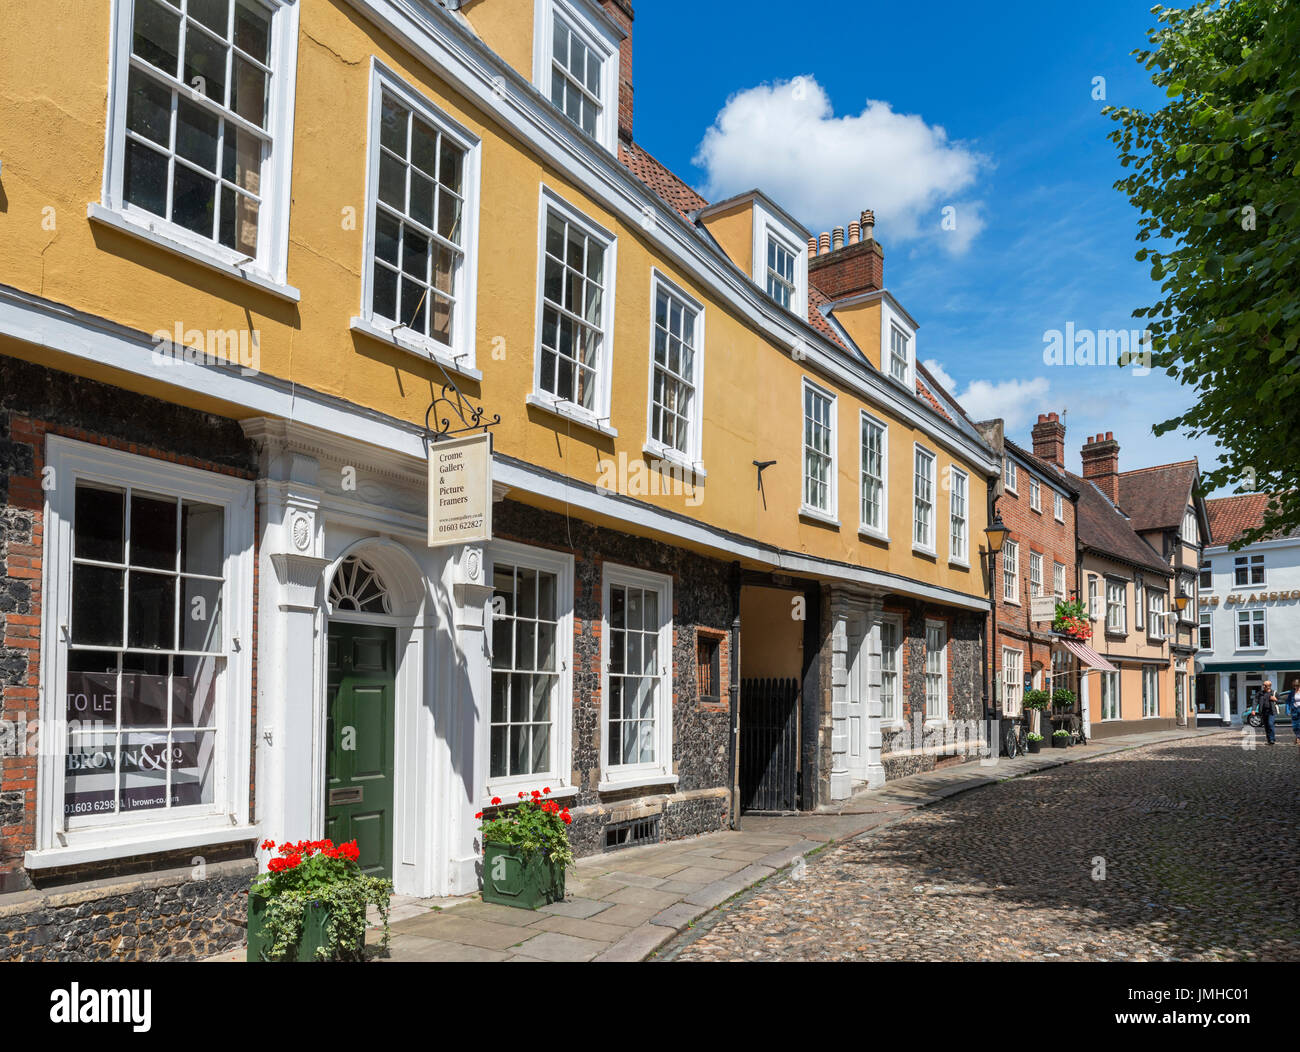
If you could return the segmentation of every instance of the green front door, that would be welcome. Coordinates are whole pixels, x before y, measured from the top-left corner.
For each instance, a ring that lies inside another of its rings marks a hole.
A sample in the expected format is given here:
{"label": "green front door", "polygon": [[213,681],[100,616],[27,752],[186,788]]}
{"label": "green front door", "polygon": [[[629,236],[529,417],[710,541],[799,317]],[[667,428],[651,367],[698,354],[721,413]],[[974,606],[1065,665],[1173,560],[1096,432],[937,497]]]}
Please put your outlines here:
{"label": "green front door", "polygon": [[336,844],[357,841],[361,869],[370,875],[391,877],[393,850],[393,805],[395,714],[395,630],[390,628],[336,622],[329,625],[328,644],[326,813],[325,836]]}

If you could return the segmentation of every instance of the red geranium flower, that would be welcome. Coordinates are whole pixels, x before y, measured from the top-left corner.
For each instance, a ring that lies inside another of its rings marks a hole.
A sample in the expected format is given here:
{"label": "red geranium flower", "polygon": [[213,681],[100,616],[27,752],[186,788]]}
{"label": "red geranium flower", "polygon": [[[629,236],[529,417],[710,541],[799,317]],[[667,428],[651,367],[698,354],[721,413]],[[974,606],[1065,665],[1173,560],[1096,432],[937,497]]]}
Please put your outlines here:
{"label": "red geranium flower", "polygon": [[499,805],[503,802],[500,797],[493,797],[490,802],[494,805]]}

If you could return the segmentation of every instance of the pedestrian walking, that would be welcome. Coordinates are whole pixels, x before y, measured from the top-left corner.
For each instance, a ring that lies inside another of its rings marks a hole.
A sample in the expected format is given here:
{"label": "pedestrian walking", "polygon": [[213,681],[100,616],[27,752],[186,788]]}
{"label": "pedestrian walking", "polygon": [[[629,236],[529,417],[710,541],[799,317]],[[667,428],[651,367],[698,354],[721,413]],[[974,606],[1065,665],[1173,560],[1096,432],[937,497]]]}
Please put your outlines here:
{"label": "pedestrian walking", "polygon": [[1285,693],[1282,697],[1287,707],[1291,720],[1293,731],[1298,749],[1300,749],[1300,678],[1296,678],[1291,681],[1291,689]]}
{"label": "pedestrian walking", "polygon": [[1278,697],[1274,691],[1271,680],[1265,680],[1258,696],[1258,708],[1264,723],[1268,744],[1276,745],[1276,719],[1278,708]]}

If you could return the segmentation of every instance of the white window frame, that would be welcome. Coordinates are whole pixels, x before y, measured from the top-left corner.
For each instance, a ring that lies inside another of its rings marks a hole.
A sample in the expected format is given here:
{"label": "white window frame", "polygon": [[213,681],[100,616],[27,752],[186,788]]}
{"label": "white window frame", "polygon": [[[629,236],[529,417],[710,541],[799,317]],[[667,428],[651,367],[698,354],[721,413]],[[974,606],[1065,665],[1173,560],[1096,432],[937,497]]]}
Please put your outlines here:
{"label": "white window frame", "polygon": [[225,667],[215,720],[218,742],[212,804],[204,811],[191,806],[182,817],[166,810],[140,810],[99,823],[70,830],[63,812],[65,785],[64,751],[42,749],[38,759],[35,849],[27,852],[26,866],[36,868],[115,858],[161,850],[250,839],[257,834],[248,814],[253,622],[254,485],[253,481],[49,435],[44,459],[58,485],[46,493],[42,625],[40,720],[50,735],[63,726],[68,646],[61,629],[70,624],[75,496],[78,481],[135,489],[222,506],[226,520],[223,565],[226,584],[222,624]]}
{"label": "white window frame", "polygon": [[1142,667],[1142,719],[1149,719],[1160,718],[1160,678],[1159,671],[1156,667],[1147,665]]}
{"label": "white window frame", "polygon": [[[789,311],[801,320],[806,320],[808,312],[808,262],[807,233],[797,229],[764,203],[761,197],[755,196],[753,200],[753,251],[751,276],[763,294],[767,297],[767,276],[768,240],[774,238],[794,256],[794,289]],[[786,309],[769,297],[769,301],[781,309]]]}
{"label": "white window frame", "polygon": [[272,72],[265,130],[271,143],[260,172],[262,206],[259,210],[257,255],[250,261],[244,254],[125,201],[124,180],[128,94],[134,0],[115,0],[110,50],[105,154],[100,202],[88,205],[88,219],[104,223],[204,266],[248,282],[276,295],[297,302],[299,291],[287,285],[287,268],[299,11],[299,0],[259,0],[272,14],[268,65]]}
{"label": "white window frame", "polygon": [[1039,598],[1045,596],[1044,571],[1044,559],[1042,554],[1031,550],[1029,558],[1029,585],[1031,598]]}
{"label": "white window frame", "polygon": [[[1264,554],[1249,554],[1235,556],[1233,562],[1232,590],[1246,590],[1257,588],[1266,587],[1267,574],[1266,569],[1266,560]],[[1246,577],[1245,583],[1237,583],[1237,572],[1244,569]],[[1261,578],[1257,581],[1254,580],[1254,573],[1257,567]]]}
{"label": "white window frame", "polygon": [[[949,543],[950,547],[949,562],[964,567],[969,566],[970,492],[968,472],[951,465],[949,469]],[[964,509],[964,513],[959,520],[954,507],[959,492]]]}
{"label": "white window frame", "polygon": [[1019,717],[1023,710],[1022,704],[1024,691],[1023,664],[1024,655],[1022,650],[1006,647],[1002,648],[1002,684],[1003,690],[1002,707],[1004,717],[1009,718]]}
{"label": "white window frame", "polygon": [[[1267,612],[1265,608],[1252,608],[1236,611],[1236,651],[1258,651],[1267,650],[1268,645]],[[1240,630],[1243,624],[1247,625],[1250,629],[1248,635],[1251,642],[1244,647],[1240,642]],[[1263,643],[1259,644],[1254,643],[1254,627],[1257,623],[1263,630]]]}
{"label": "white window frame", "polygon": [[[834,393],[804,377],[800,390],[800,422],[801,448],[800,471],[801,499],[799,514],[838,526],[838,498],[837,487],[838,465],[838,399]],[[807,461],[808,454],[806,400],[810,393],[816,398],[822,399],[830,403],[828,413],[830,436],[827,494],[828,507],[823,508],[807,503],[808,488]]]}
{"label": "white window frame", "polygon": [[1195,509],[1190,506],[1186,508],[1181,531],[1181,538],[1185,543],[1195,546],[1199,545],[1199,527],[1197,523]]}
{"label": "white window frame", "polygon": [[[676,671],[673,647],[673,579],[669,576],[606,562],[602,569],[601,648],[601,689],[600,748],[601,776],[597,789],[603,791],[649,785],[675,785],[679,778],[673,774],[673,690]],[[660,616],[658,651],[662,664],[659,675],[658,708],[656,712],[656,759],[653,763],[611,764],[608,754],[609,680],[610,665],[609,646],[611,635],[609,620],[611,586],[625,586],[657,591]]]}
{"label": "white window frame", "polygon": [[[860,440],[860,482],[859,491],[860,533],[885,541],[889,540],[888,528],[889,520],[889,429],[885,421],[862,410],[860,414],[859,436]],[[867,478],[864,433],[867,426],[876,429],[880,436],[880,476],[878,480],[880,491],[880,520],[878,525],[869,524],[863,515],[864,505],[861,490]]]}
{"label": "white window frame", "polygon": [[[910,365],[912,358],[910,351],[911,340],[907,332],[895,322],[890,324],[889,331],[889,347],[888,372],[891,378],[901,383],[906,383],[910,371]],[[902,355],[898,354],[895,345],[900,341],[902,345]],[[898,368],[901,362],[901,376]]]}
{"label": "white window frame", "polygon": [[[1128,588],[1126,582],[1104,577],[1105,591],[1105,632],[1113,634],[1127,634],[1127,604]],[[1118,598],[1114,595],[1117,590]]]}
{"label": "white window frame", "polygon": [[[914,446],[913,469],[912,547],[914,551],[931,556],[937,555],[937,516],[938,462],[936,453],[917,442]],[[917,529],[919,522],[917,512],[922,501],[921,486],[922,478],[919,468],[923,460],[929,463],[929,522],[928,531],[925,536],[918,540]]]}
{"label": "white window frame", "polygon": [[[1003,601],[1019,605],[1019,543],[1008,538],[1004,543],[1002,551],[1002,593]],[[1008,583],[1012,586],[1009,590]]]}
{"label": "white window frame", "polygon": [[[916,384],[916,364],[918,357],[916,323],[886,294],[881,297],[880,348],[880,370],[884,377],[904,387],[913,397],[917,397]],[[896,327],[906,339],[907,357],[906,376],[901,379],[893,375],[891,364],[892,358],[891,332]]]}
{"label": "white window frame", "polygon": [[1066,568],[1065,564],[1054,561],[1053,566],[1053,596],[1059,600],[1064,600],[1067,596],[1068,591],[1067,587]]}
{"label": "white window frame", "polygon": [[[557,624],[556,641],[557,677],[552,708],[552,728],[551,732],[553,771],[525,775],[492,777],[490,772],[492,671],[489,655],[486,685],[481,695],[486,700],[482,720],[485,730],[481,752],[482,771],[487,772],[485,800],[495,796],[510,800],[520,790],[538,788],[544,784],[556,789],[570,788],[572,784],[572,717],[573,694],[572,678],[574,575],[574,559],[572,555],[501,540],[493,540],[485,547],[486,581],[491,587],[497,563],[502,563],[556,575],[556,602]],[[489,600],[485,636],[489,649],[493,644],[491,617],[492,605]]]}
{"label": "white window frame", "polygon": [[1199,650],[1213,651],[1213,614],[1211,609],[1205,608],[1199,611],[1198,618],[1198,634],[1197,639]]}
{"label": "white window frame", "polygon": [[[601,146],[612,153],[616,153],[618,144],[620,55],[621,35],[614,23],[596,5],[577,0],[534,0],[533,58],[533,83],[550,106],[553,70],[553,25],[556,18],[562,19],[601,60],[601,96],[595,138]],[[561,114],[565,126],[585,136],[585,132],[566,115]]]}
{"label": "white window frame", "polygon": [[[360,313],[351,320],[350,327],[473,379],[482,378],[476,367],[476,333],[482,140],[441,110],[376,58],[371,60],[371,68],[364,228],[365,232]],[[385,90],[465,152],[463,179],[463,259],[453,293],[456,305],[451,344],[446,344],[373,313],[373,281],[376,228],[375,217],[379,177],[379,142],[383,97]]]}
{"label": "white window frame", "polygon": [[1059,492],[1053,491],[1053,511],[1054,519],[1058,522],[1064,522],[1064,496]]}
{"label": "white window frame", "polygon": [[[703,431],[703,392],[705,349],[705,308],[701,303],[656,268],[651,267],[649,368],[645,452],[704,475],[702,447]],[[693,392],[690,418],[688,428],[688,449],[684,452],[667,446],[653,436],[656,322],[655,318],[657,299],[661,292],[678,301],[686,308],[694,312],[693,343]]]}
{"label": "white window frame", "polygon": [[1119,671],[1113,672],[1100,672],[1099,677],[1099,685],[1101,704],[1101,722],[1113,722],[1122,719],[1122,677]]}
{"label": "white window frame", "polygon": [[1007,492],[1018,496],[1017,483],[1018,485],[1018,466],[1009,456],[1005,458],[1004,473],[1004,488]]}
{"label": "white window frame", "polygon": [[1041,513],[1042,509],[1041,504],[1041,484],[1038,479],[1031,475],[1029,497],[1031,510],[1035,512]]}
{"label": "white window frame", "polygon": [[1147,629],[1149,638],[1164,640],[1168,635],[1165,625],[1165,615],[1167,611],[1168,596],[1166,591],[1148,586],[1147,591],[1148,608]]}
{"label": "white window frame", "polygon": [[[539,192],[538,243],[536,284],[535,328],[533,346],[533,388],[526,398],[526,403],[609,437],[617,437],[617,431],[610,423],[610,412],[614,348],[617,259],[617,239],[614,234],[589,219],[543,183]],[[602,355],[597,371],[598,388],[594,401],[597,408],[590,410],[571,400],[563,400],[541,388],[542,351],[547,217],[552,210],[583,231],[586,235],[602,243],[604,248],[604,292],[602,304]]]}
{"label": "white window frame", "polygon": [[[947,654],[949,641],[947,623],[943,621],[927,619],[925,623],[925,661],[923,677],[925,693],[925,720],[926,724],[943,723],[948,721],[948,667]],[[936,673],[931,670],[931,657],[937,654],[938,658],[939,695],[938,703],[942,708],[942,714],[934,715],[930,687],[931,679]],[[943,642],[936,652],[930,645],[931,629],[938,629],[942,634]]]}
{"label": "white window frame", "polygon": [[1134,621],[1136,630],[1144,629],[1145,611],[1145,588],[1143,579],[1139,576],[1135,580]]}
{"label": "white window frame", "polygon": [[[903,712],[904,675],[903,662],[904,635],[902,619],[895,616],[884,616],[879,620],[882,630],[881,641],[882,690],[881,695],[881,720],[883,726],[892,727],[904,725]],[[896,633],[894,646],[890,648],[893,664],[892,674],[894,678],[894,689],[891,709],[886,711],[883,687],[884,677],[887,673],[885,659],[886,648],[883,634],[883,630],[887,625]]]}

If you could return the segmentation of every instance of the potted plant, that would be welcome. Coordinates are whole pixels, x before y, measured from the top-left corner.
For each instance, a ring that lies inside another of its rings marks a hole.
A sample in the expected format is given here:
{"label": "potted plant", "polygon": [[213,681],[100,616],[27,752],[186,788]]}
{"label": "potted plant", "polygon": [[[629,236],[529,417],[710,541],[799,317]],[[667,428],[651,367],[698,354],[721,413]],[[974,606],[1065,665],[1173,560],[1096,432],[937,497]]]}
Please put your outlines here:
{"label": "potted plant", "polygon": [[1046,689],[1034,688],[1025,691],[1022,697],[1022,708],[1031,714],[1029,729],[1035,733],[1040,730],[1041,714],[1050,704],[1050,695]]}
{"label": "potted plant", "polygon": [[1091,622],[1082,600],[1072,594],[1069,599],[1057,602],[1055,608],[1051,631],[1084,642],[1092,637]]}
{"label": "potted plant", "polygon": [[277,852],[267,863],[267,871],[255,878],[249,892],[247,918],[247,961],[310,961],[364,960],[367,905],[376,905],[383,922],[383,948],[389,944],[388,912],[392,888],[391,881],[362,874],[358,864],[359,852],[355,841],[337,846],[330,840],[277,844],[269,839],[261,844],[263,850]]}
{"label": "potted plant", "polygon": [[551,791],[547,788],[519,794],[519,803],[503,807],[500,797],[492,798],[493,813],[485,819],[483,811],[475,816],[481,820],[480,833],[484,853],[482,897],[484,901],[530,909],[563,900],[565,870],[573,861],[566,828],[573,822],[569,810],[548,797]]}
{"label": "potted plant", "polygon": [[1066,748],[1069,744],[1070,732],[1063,728],[1054,731],[1052,735],[1052,748]]}
{"label": "potted plant", "polygon": [[1040,752],[1043,737],[1040,733],[1030,732],[1027,737],[1028,745],[1028,751],[1032,754]]}
{"label": "potted plant", "polygon": [[1052,692],[1052,703],[1055,708],[1062,710],[1073,710],[1076,700],[1076,696],[1074,692],[1067,688],[1058,688]]}

